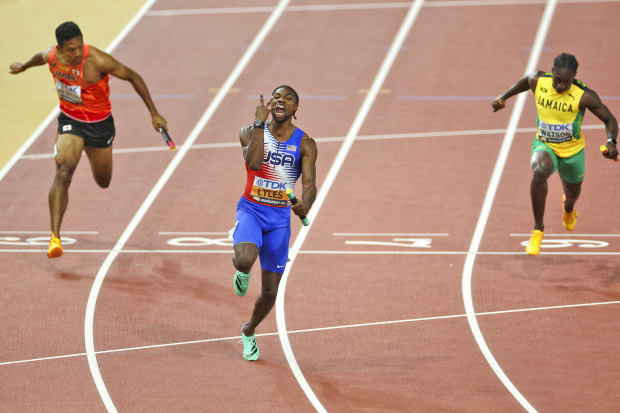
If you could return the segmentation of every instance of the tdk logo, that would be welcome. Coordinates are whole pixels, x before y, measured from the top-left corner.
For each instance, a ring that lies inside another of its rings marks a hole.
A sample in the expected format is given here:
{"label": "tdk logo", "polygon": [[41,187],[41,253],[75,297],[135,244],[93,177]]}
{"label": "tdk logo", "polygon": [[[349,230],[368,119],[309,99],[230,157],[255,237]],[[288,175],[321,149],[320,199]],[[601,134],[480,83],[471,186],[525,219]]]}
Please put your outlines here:
{"label": "tdk logo", "polygon": [[295,159],[294,155],[288,153],[284,153],[276,152],[269,151],[264,159],[264,161],[269,163],[275,166],[280,166],[278,165],[293,167],[295,163]]}
{"label": "tdk logo", "polygon": [[282,182],[274,181],[256,177],[254,185],[261,188],[276,190],[286,190],[286,183]]}
{"label": "tdk logo", "polygon": [[560,132],[561,131],[565,131],[572,132],[572,125],[570,124],[550,124],[543,122],[541,122],[541,128],[552,131],[556,131]]}

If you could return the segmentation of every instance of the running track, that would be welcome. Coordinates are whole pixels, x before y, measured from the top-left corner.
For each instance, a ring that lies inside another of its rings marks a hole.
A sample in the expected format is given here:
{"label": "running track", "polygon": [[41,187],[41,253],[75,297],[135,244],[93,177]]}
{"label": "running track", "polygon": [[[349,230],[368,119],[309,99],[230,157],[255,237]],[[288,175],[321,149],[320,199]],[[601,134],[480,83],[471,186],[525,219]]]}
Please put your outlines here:
{"label": "running track", "polygon": [[[567,50],[580,60],[579,77],[596,90],[616,116],[620,115],[618,67],[620,32],[615,26],[619,2],[574,2],[428,1],[424,3],[293,1],[279,17],[276,1],[264,0],[259,8],[249,0],[204,2],[163,0],[154,3],[112,53],[144,75],[180,149],[171,154],[151,129],[147,112],[129,85],[116,80],[111,84],[117,132],[113,185],[105,191],[96,188],[84,159],[75,174],[63,230],[67,255],[51,262],[44,255],[48,234],[47,193],[54,168],[50,155],[55,122],[46,128],[0,180],[3,302],[0,412],[201,411],[346,412],[615,411],[619,404],[620,235],[615,218],[619,197],[617,164],[601,160],[597,147],[605,139],[601,124],[592,114],[585,115],[587,172],[575,235],[562,229],[559,178],[550,179],[544,248],[539,257],[524,256],[522,245],[532,224],[529,200],[529,145],[536,112],[529,94],[521,114],[515,98],[504,111],[492,114],[489,101],[522,75],[528,66],[549,70],[554,56]],[[307,232],[294,218],[291,259],[276,310],[259,328],[260,362],[243,362],[238,330],[248,317],[259,290],[258,276],[242,300],[232,290],[231,244],[225,240],[244,181],[244,170],[237,138],[239,128],[252,120],[258,93],[268,93],[280,83],[292,83],[301,95],[297,124],[318,140],[318,196]]]}

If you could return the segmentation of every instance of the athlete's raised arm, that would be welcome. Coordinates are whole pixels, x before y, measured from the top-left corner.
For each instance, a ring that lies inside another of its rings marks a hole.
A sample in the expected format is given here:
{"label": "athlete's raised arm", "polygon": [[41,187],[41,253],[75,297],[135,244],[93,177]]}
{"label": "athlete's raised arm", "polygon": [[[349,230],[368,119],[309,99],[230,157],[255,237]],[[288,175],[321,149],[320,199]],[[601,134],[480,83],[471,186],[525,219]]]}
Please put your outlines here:
{"label": "athlete's raised arm", "polygon": [[157,132],[161,128],[167,128],[167,122],[165,118],[159,114],[151,97],[146,84],[141,76],[137,72],[121,63],[109,54],[91,46],[90,52],[95,59],[96,68],[103,73],[108,73],[120,79],[125,80],[130,82],[135,90],[142,99],[151,114],[153,126]]}
{"label": "athlete's raised arm", "polygon": [[10,74],[18,74],[30,68],[31,67],[44,65],[48,63],[47,56],[50,49],[40,52],[36,54],[30,59],[25,63],[15,62],[10,65]]}
{"label": "athlete's raised arm", "polygon": [[275,104],[272,97],[265,106],[263,95],[260,93],[259,101],[255,111],[255,120],[252,126],[242,129],[242,133],[240,137],[242,145],[244,149],[244,157],[249,167],[253,170],[260,170],[263,161],[264,153],[264,127],[269,115]]}
{"label": "athlete's raised arm", "polygon": [[492,107],[495,112],[504,108],[506,100],[515,95],[529,90],[535,91],[538,78],[545,73],[542,71],[538,71],[527,75],[520,79],[514,84],[504,93],[498,96],[492,103]]}

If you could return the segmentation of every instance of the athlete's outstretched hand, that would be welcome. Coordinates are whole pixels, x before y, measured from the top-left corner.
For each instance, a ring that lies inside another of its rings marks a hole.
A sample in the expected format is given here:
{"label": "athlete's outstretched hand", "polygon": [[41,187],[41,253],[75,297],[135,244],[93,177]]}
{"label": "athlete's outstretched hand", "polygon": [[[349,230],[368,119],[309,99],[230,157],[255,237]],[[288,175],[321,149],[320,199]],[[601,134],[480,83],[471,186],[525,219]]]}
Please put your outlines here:
{"label": "athlete's outstretched hand", "polygon": [[259,103],[256,108],[255,117],[256,120],[261,120],[262,122],[266,122],[271,111],[274,109],[276,105],[273,98],[274,97],[270,98],[266,106],[264,102],[263,94],[260,94]]}
{"label": "athlete's outstretched hand", "polygon": [[157,132],[160,132],[160,128],[164,128],[167,129],[167,122],[165,118],[157,113],[153,115],[152,116],[152,123],[154,127]]}
{"label": "athlete's outstretched hand", "polygon": [[493,111],[496,112],[499,110],[503,109],[505,106],[505,102],[504,102],[498,98],[495,98],[492,103]]}
{"label": "athlete's outstretched hand", "polygon": [[10,64],[10,74],[17,74],[21,73],[24,69],[23,68],[23,64],[18,62],[17,62]]}

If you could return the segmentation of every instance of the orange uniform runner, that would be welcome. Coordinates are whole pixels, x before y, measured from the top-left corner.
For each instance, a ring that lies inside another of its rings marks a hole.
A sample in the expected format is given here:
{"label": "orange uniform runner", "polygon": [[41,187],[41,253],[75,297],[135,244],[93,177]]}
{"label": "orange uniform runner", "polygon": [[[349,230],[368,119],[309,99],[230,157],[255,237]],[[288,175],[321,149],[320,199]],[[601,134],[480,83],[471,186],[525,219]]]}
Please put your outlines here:
{"label": "orange uniform runner", "polygon": [[[167,125],[166,119],[160,115],[152,100],[145,82],[137,72],[119,62],[107,53],[89,45],[84,44],[82,32],[77,24],[71,21],[66,21],[58,26],[55,31],[57,45],[47,50],[36,54],[25,63],[15,62],[10,65],[10,73],[16,75],[32,67],[47,65],[54,79],[55,87],[60,99],[60,112],[56,137],[54,144],[54,158],[56,166],[56,172],[48,197],[51,226],[51,236],[47,254],[49,258],[60,257],[63,253],[59,231],[63,216],[68,203],[68,189],[82,154],[85,153],[89,160],[94,179],[101,188],[108,188],[112,177],[112,145],[116,133],[111,108],[109,86],[109,75],[130,82],[149,110],[155,130],[164,132]],[[168,145],[173,149],[175,144],[167,137]],[[97,80],[94,84],[89,84],[88,79]]]}
{"label": "orange uniform runner", "polygon": [[109,75],[107,74],[100,80],[93,84],[88,84],[84,77],[84,66],[89,53],[90,46],[85,44],[82,61],[78,65],[72,66],[65,65],[58,61],[56,54],[56,47],[53,47],[48,54],[48,61],[49,69],[53,76],[57,92],[60,99],[60,109],[66,116],[82,122],[99,122],[109,117],[111,112],[111,105],[109,97]]}

